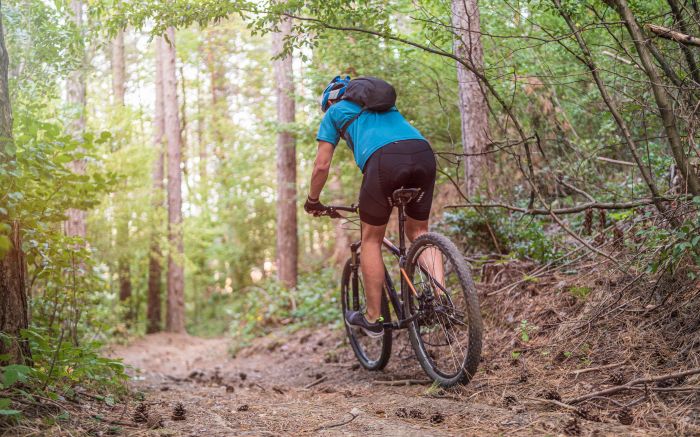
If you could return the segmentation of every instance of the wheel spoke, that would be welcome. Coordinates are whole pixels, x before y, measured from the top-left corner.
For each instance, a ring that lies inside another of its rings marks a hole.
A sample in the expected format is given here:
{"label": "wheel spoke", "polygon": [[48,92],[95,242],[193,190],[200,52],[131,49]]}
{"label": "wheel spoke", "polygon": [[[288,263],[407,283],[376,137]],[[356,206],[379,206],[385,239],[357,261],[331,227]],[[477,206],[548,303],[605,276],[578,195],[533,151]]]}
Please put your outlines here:
{"label": "wheel spoke", "polygon": [[454,264],[454,260],[435,244],[424,244],[410,255],[412,266],[408,267],[412,274],[411,280],[419,296],[411,298],[410,315],[420,309],[422,315],[413,322],[412,335],[417,335],[418,345],[424,351],[420,355],[428,358],[428,366],[439,375],[446,378],[453,378],[462,374],[469,352],[470,336],[467,301],[461,279],[458,275],[459,269]]}

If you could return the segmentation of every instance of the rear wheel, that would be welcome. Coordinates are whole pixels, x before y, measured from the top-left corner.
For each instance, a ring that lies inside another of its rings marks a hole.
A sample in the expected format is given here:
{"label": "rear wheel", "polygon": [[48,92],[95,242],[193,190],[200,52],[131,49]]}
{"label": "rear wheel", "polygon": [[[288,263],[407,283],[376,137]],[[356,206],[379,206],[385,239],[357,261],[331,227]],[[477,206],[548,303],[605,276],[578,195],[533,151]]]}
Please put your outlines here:
{"label": "rear wheel", "polygon": [[[384,329],[384,335],[378,338],[372,338],[366,335],[361,329],[351,327],[344,323],[347,337],[355,355],[364,368],[370,370],[382,370],[388,362],[391,354],[392,338],[391,329]],[[366,308],[365,292],[359,266],[354,270],[350,258],[346,263],[343,271],[341,283],[341,298],[343,313],[343,322],[345,311],[352,310],[365,312]],[[381,312],[385,322],[390,322],[391,317],[385,293],[382,293]]]}
{"label": "rear wheel", "polygon": [[441,386],[448,387],[458,384],[467,384],[476,372],[480,358],[482,342],[482,322],[477,294],[468,265],[454,244],[444,236],[436,233],[428,233],[416,238],[407,255],[406,272],[413,286],[404,292],[404,309],[407,317],[418,315],[409,325],[409,336],[419,362],[428,376]]}

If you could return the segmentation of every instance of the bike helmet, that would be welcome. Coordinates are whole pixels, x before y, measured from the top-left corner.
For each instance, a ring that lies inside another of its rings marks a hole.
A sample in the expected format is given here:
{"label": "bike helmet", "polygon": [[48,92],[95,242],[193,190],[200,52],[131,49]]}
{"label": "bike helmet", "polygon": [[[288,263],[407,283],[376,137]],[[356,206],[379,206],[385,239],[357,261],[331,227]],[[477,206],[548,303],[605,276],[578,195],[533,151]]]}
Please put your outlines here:
{"label": "bike helmet", "polygon": [[336,76],[328,85],[323,92],[321,98],[320,102],[322,111],[325,113],[330,105],[329,102],[331,100],[337,100],[341,98],[345,92],[348,85],[350,81],[350,76],[345,76],[347,77],[341,79],[341,76]]}

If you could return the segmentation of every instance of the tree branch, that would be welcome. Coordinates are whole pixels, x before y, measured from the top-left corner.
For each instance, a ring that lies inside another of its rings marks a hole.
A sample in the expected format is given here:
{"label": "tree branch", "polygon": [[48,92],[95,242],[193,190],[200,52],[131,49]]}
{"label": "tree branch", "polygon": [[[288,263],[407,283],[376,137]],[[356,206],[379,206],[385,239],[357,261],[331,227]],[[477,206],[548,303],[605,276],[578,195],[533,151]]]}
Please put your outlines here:
{"label": "tree branch", "polygon": [[646,24],[645,28],[660,37],[678,42],[684,44],[700,47],[700,38],[685,34],[682,33],[669,28],[653,24]]}
{"label": "tree branch", "polygon": [[640,199],[642,200],[620,203],[596,202],[590,202],[571,207],[556,209],[538,209],[524,208],[501,203],[471,203],[445,206],[445,208],[463,208],[467,207],[482,208],[500,208],[522,213],[528,215],[540,215],[561,214],[571,214],[581,212],[590,209],[611,210],[632,209],[642,206],[649,205],[654,203],[652,199]]}

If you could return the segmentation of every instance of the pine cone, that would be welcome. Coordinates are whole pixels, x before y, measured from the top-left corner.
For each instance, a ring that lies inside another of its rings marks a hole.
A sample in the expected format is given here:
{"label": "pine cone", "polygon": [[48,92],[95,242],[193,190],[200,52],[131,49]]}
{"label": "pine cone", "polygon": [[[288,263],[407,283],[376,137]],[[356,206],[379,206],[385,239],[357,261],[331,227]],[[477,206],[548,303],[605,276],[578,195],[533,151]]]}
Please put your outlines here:
{"label": "pine cone", "polygon": [[618,419],[621,424],[626,425],[631,425],[633,422],[633,417],[629,408],[624,408],[619,411],[618,415]]}
{"label": "pine cone", "polygon": [[143,403],[139,403],[136,408],[132,420],[136,423],[146,423],[149,418],[148,409],[147,405]]}
{"label": "pine cone", "polygon": [[561,395],[554,389],[545,389],[541,392],[540,393],[540,397],[544,398],[544,399],[560,401],[562,400]]}
{"label": "pine cone", "polygon": [[154,414],[156,415],[153,415],[148,418],[147,425],[149,429],[156,429],[163,428],[164,426],[164,422],[162,416],[158,414]]}
{"label": "pine cone", "polygon": [[580,435],[581,431],[578,421],[578,420],[575,416],[564,426],[563,431],[566,435]]}
{"label": "pine cone", "polygon": [[171,419],[176,421],[185,420],[186,418],[186,411],[182,403],[177,403],[174,409],[172,414]]}
{"label": "pine cone", "polygon": [[621,371],[616,371],[611,374],[609,380],[612,384],[617,385],[621,385],[625,383],[625,376],[623,372]]}

